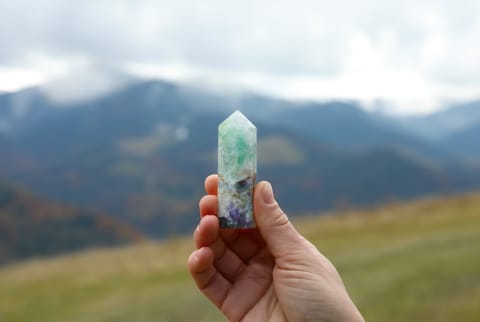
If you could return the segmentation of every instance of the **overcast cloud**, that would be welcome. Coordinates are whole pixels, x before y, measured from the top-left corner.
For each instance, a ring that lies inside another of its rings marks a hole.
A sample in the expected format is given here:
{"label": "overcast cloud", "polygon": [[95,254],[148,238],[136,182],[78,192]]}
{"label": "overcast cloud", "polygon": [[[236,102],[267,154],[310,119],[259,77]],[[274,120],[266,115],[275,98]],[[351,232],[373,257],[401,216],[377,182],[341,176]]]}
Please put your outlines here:
{"label": "overcast cloud", "polygon": [[15,90],[25,86],[47,82],[93,62],[123,68],[138,75],[166,78],[181,81],[203,81],[214,85],[243,88],[283,97],[305,99],[356,99],[371,107],[386,101],[396,112],[419,113],[429,111],[450,100],[468,100],[480,97],[480,1],[331,1],[256,1],[66,1],[39,0],[35,1],[3,1],[0,5],[0,90]]}

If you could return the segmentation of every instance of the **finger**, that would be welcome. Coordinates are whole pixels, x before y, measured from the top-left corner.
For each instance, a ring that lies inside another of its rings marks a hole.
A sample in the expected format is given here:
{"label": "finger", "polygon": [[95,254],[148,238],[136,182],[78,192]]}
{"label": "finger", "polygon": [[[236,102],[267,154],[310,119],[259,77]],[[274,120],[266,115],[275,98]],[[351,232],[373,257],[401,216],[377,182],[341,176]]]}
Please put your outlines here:
{"label": "finger", "polygon": [[[220,233],[221,237],[244,262],[247,262],[253,256],[265,245],[260,235],[257,230],[240,231],[233,229],[222,229]],[[212,174],[207,177],[205,181],[205,189],[208,195],[202,197],[199,203],[200,215],[202,217],[206,215],[218,215],[218,198],[216,197],[218,184],[218,175]]]}
{"label": "finger", "polygon": [[[232,285],[223,304],[223,308],[224,312],[229,312],[228,315],[229,319],[233,321],[239,321],[246,311],[253,307],[264,295],[274,291],[271,284],[272,278],[272,271],[275,263],[270,253],[265,249],[253,258],[251,263],[238,279],[236,283]],[[248,291],[248,296],[244,296],[246,291]],[[267,319],[261,319],[265,321]]]}
{"label": "finger", "polygon": [[[218,221],[215,216],[207,215],[201,219],[201,220],[195,231],[194,236],[195,243],[197,248],[207,246],[211,247],[217,256],[214,258],[219,258],[227,248],[235,254],[243,263],[247,264],[249,260],[259,252],[265,245],[257,230],[219,230]],[[233,274],[227,274],[230,276]]]}
{"label": "finger", "polygon": [[224,301],[227,296],[231,286],[230,282],[223,277],[216,269],[213,264],[213,253],[210,248],[204,247],[193,252],[188,259],[188,265],[190,273],[197,286],[207,298],[209,298],[217,307],[221,308]]}
{"label": "finger", "polygon": [[[264,245],[264,243],[257,230],[246,230],[222,229],[220,232],[220,236],[231,249],[241,258],[243,262],[247,263],[249,259],[255,255]],[[217,207],[218,201],[217,196],[211,195],[204,195],[199,202],[200,216],[204,217],[208,215],[217,215]],[[200,245],[199,247],[209,245],[210,243]]]}
{"label": "finger", "polygon": [[201,198],[199,202],[200,216],[202,217],[206,215],[217,215],[218,201],[218,200],[217,196],[213,195],[206,195]]}
{"label": "finger", "polygon": [[219,237],[219,225],[216,217],[209,215],[202,218],[199,224],[198,229],[195,235],[195,243],[197,248],[200,249],[203,247],[209,247],[212,251],[214,259],[214,265],[223,276],[230,281],[234,281],[245,268],[246,267],[244,263],[237,254],[227,247],[222,238]]}
{"label": "finger", "polygon": [[[207,215],[213,215],[218,216],[218,197],[215,195],[205,195],[200,199],[199,204],[200,216],[203,217]],[[230,229],[222,229],[221,234],[224,239],[230,240],[236,238],[238,230]]]}
{"label": "finger", "polygon": [[220,234],[228,247],[241,258],[244,263],[248,264],[251,258],[258,254],[260,250],[261,250],[265,247],[265,243],[259,234],[258,230],[236,230],[236,234],[225,237],[223,235],[224,230],[221,230]]}
{"label": "finger", "polygon": [[296,253],[299,246],[303,245],[301,235],[295,229],[275,200],[271,184],[267,182],[261,182],[255,187],[254,196],[254,214],[258,229],[271,253],[272,253],[277,260],[287,254]]}
{"label": "finger", "polygon": [[194,241],[197,240],[198,237],[197,236],[199,232],[199,226],[198,224],[195,230],[194,229],[194,233],[193,235]]}
{"label": "finger", "polygon": [[195,243],[198,249],[205,246],[210,247],[219,237],[219,223],[217,217],[212,215],[205,215],[200,221],[195,232],[194,237]]}
{"label": "finger", "polygon": [[218,187],[218,175],[216,174],[212,174],[207,177],[204,184],[206,193],[210,195],[217,195]]}

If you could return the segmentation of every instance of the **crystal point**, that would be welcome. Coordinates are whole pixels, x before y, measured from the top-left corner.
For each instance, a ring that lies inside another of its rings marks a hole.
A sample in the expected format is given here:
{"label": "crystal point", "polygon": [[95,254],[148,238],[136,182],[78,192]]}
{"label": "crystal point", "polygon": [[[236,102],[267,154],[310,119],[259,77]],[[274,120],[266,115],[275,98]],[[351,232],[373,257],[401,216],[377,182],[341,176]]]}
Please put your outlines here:
{"label": "crystal point", "polygon": [[218,134],[218,173],[219,177],[218,188],[218,215],[221,228],[255,228],[255,223],[253,213],[253,206],[252,202],[253,194],[253,189],[255,184],[257,163],[257,147],[256,128],[240,111],[236,111],[219,125]]}

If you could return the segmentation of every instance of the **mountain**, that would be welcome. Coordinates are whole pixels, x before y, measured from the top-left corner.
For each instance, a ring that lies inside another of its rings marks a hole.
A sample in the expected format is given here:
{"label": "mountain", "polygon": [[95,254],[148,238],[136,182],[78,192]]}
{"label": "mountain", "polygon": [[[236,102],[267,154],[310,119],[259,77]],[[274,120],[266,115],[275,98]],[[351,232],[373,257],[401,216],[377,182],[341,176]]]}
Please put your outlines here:
{"label": "mountain", "polygon": [[347,149],[363,149],[385,147],[413,155],[424,160],[438,164],[453,162],[455,158],[442,146],[406,130],[394,120],[363,110],[358,103],[351,101],[309,102],[295,102],[262,96],[252,93],[237,94],[227,98],[223,97],[201,94],[197,90],[196,94],[201,95],[201,109],[232,111],[239,108],[256,121],[291,130],[302,135],[327,144]]}
{"label": "mountain", "polygon": [[83,210],[44,200],[40,198],[10,185],[2,181],[0,185],[0,264],[33,256],[42,256],[59,254],[94,246],[108,246],[124,244],[130,242],[140,240],[142,235],[128,226],[111,217],[99,212]]}
{"label": "mountain", "polygon": [[[262,123],[257,123],[259,141],[258,145],[259,157],[259,179],[267,178],[275,184],[276,191],[286,210],[300,212],[331,208],[340,203],[355,205],[367,205],[390,198],[402,199],[428,193],[446,191],[454,188],[441,171],[431,168],[393,150],[382,148],[353,152],[329,146],[280,128],[273,128]],[[196,121],[201,126],[192,126],[190,130],[196,141],[183,141],[169,150],[172,162],[176,161],[182,172],[195,171],[195,160],[189,160],[190,154],[201,156],[208,150],[211,159],[215,159],[216,141],[216,126],[219,122],[213,118]]]}
{"label": "mountain", "polygon": [[442,148],[411,134],[380,120],[373,115],[363,110],[356,104],[352,102],[329,102],[327,103],[305,103],[297,107],[285,109],[273,114],[277,124],[332,145],[349,149],[362,149],[376,147],[386,147],[414,155],[429,161],[438,163],[451,160],[451,156]]}
{"label": "mountain", "polygon": [[446,138],[442,140],[443,145],[447,147],[452,151],[458,155],[471,162],[475,162],[476,164],[480,164],[480,121],[479,123],[460,130],[454,132]]}
{"label": "mountain", "polygon": [[399,126],[408,132],[415,134],[434,145],[449,153],[452,158],[471,164],[480,165],[480,100],[453,104],[442,110],[429,115],[421,116],[398,118],[388,120],[393,124]]}
{"label": "mountain", "polygon": [[[0,144],[0,172],[10,180],[20,183],[42,196],[84,208],[97,209],[114,214],[152,236],[163,237],[192,229],[196,222],[197,200],[203,194],[202,183],[205,176],[216,171],[217,126],[235,106],[245,112],[258,126],[259,179],[265,178],[273,182],[279,199],[286,210],[293,214],[325,210],[334,207],[364,206],[394,199],[406,199],[426,195],[471,189],[479,185],[476,174],[459,166],[453,166],[447,170],[392,143],[398,141],[398,145],[418,147],[420,143],[380,126],[352,104],[336,103],[320,105],[288,102],[256,96],[227,97],[191,89],[161,81],[139,82],[105,96],[62,104],[50,101],[43,91],[34,90],[0,96],[0,110],[11,129],[5,135],[8,141]],[[17,94],[25,96],[30,95],[24,108],[30,113],[16,113]]]}
{"label": "mountain", "polygon": [[[143,128],[152,126],[150,122],[158,118],[160,112],[169,115],[167,121],[186,122],[192,112],[217,114],[241,108],[253,121],[287,129],[327,144],[348,149],[360,149],[376,147],[386,147],[414,155],[430,162],[441,163],[452,160],[452,156],[442,147],[401,130],[401,127],[392,126],[393,122],[388,123],[371,114],[364,111],[354,102],[303,103],[286,101],[252,94],[245,94],[228,96],[216,94],[196,88],[175,85],[159,81],[147,83],[133,83],[123,91],[117,91],[117,101],[96,99],[85,102],[69,103],[67,109],[74,109],[79,106],[90,111],[89,126],[106,125],[117,122],[109,118],[132,118],[131,128],[141,132]],[[4,128],[16,129],[34,123],[42,118],[56,118],[60,109],[66,109],[62,105],[46,103],[45,90],[32,89],[13,94],[7,101],[0,95],[0,106],[4,105],[3,110],[11,114],[3,117]],[[140,116],[133,114],[116,116],[114,109],[125,104],[139,104]],[[95,111],[104,104],[108,106],[101,112]],[[70,111],[68,112],[73,117],[81,116]]]}
{"label": "mountain", "polygon": [[46,96],[42,94],[40,88],[35,87],[22,90],[18,92],[10,93],[0,94],[0,134],[10,134],[13,132],[21,131],[40,118],[48,116],[51,104],[48,100]]}
{"label": "mountain", "polygon": [[406,130],[421,136],[428,140],[436,142],[443,140],[457,132],[463,131],[475,125],[480,124],[480,99],[468,102],[453,104],[442,110],[428,115],[402,118],[397,119]]}

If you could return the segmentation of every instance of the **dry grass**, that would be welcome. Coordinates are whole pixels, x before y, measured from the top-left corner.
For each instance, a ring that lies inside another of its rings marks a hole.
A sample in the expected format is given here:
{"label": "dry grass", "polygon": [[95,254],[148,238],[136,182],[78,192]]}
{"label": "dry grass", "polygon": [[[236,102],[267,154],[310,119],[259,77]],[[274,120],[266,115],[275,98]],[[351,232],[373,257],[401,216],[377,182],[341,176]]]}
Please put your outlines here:
{"label": "dry grass", "polygon": [[[368,321],[480,321],[480,217],[480,194],[466,196],[446,199],[433,199],[357,212],[353,211],[317,218],[307,218],[296,221],[296,226],[326,254],[338,267],[350,292]],[[159,244],[149,243],[115,249],[98,249],[58,258],[33,260],[0,269],[0,321],[16,322],[25,321],[90,321],[222,321],[222,317],[196,290],[187,273],[185,261],[192,247],[189,238]]]}

